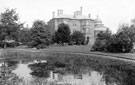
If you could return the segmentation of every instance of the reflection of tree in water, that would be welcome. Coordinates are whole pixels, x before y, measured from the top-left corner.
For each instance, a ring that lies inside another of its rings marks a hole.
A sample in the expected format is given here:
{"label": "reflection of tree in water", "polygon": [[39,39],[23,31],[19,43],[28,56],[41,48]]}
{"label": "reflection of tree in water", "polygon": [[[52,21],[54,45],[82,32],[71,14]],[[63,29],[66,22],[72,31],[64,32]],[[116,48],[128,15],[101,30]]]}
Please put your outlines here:
{"label": "reflection of tree in water", "polygon": [[[17,74],[12,73],[13,69],[12,69],[13,63],[12,61],[12,66],[10,62],[9,64],[8,62],[6,63],[4,62],[0,68],[0,85],[18,85],[21,80],[20,78],[19,80],[19,77],[15,75]],[[14,64],[15,66],[15,63]]]}
{"label": "reflection of tree in water", "polygon": [[110,60],[106,61],[102,60],[98,61],[98,60],[93,61],[95,60],[92,61],[88,59],[89,60],[87,60],[89,64],[88,65],[94,70],[99,72],[103,75],[103,79],[104,79],[107,85],[110,85],[112,83],[116,83],[118,85],[134,85],[135,83],[135,64],[122,61]]}
{"label": "reflection of tree in water", "polygon": [[64,68],[68,65],[62,62],[56,61],[55,62],[41,63],[37,63],[29,64],[28,67],[32,70],[31,75],[41,78],[48,78],[50,74],[50,70],[51,71],[59,73],[62,73],[60,74],[64,73],[63,70],[64,72]]}
{"label": "reflection of tree in water", "polygon": [[33,64],[28,66],[34,71],[30,74],[40,77],[48,77],[49,75],[49,71],[51,70],[55,72],[56,70],[59,73],[67,74],[65,73],[74,74],[78,74],[80,75],[86,72],[90,72],[90,70],[98,71],[102,76],[103,74],[103,79],[106,83],[106,85],[110,85],[111,84],[116,83],[116,85],[134,85],[135,83],[135,64],[122,61],[116,60],[107,59],[101,58],[100,59],[95,57],[87,57],[83,56],[79,57],[77,56],[69,57],[69,56],[65,58],[63,55],[61,56],[48,58],[48,63],[44,64]]}
{"label": "reflection of tree in water", "polygon": [[110,67],[106,68],[105,72],[104,73],[104,78],[107,84],[108,85],[110,84],[108,83],[113,83],[114,82],[118,85],[134,85],[135,83],[135,67],[133,67],[129,65],[129,66],[125,64],[126,65],[111,65]]}
{"label": "reflection of tree in water", "polygon": [[[89,70],[91,69],[97,71],[102,75],[103,75],[103,79],[106,83],[106,85],[109,85],[115,83],[117,85],[135,85],[135,64],[133,63],[131,63],[119,60],[115,60],[109,59],[101,58],[86,56],[77,56],[73,55],[75,56],[63,55],[62,54],[58,56],[58,59],[57,57],[53,55],[53,57],[51,57],[51,59],[54,63],[57,59],[57,61],[67,63],[65,64],[69,63],[68,64],[66,67],[65,73],[67,72],[75,74],[80,74],[84,72],[84,71],[88,69]],[[58,60],[59,59],[61,60]]]}
{"label": "reflection of tree in water", "polygon": [[48,63],[35,63],[33,64],[29,64],[29,66],[28,67],[32,70],[31,75],[41,78],[44,77],[46,78],[49,77],[49,68],[47,64]]}

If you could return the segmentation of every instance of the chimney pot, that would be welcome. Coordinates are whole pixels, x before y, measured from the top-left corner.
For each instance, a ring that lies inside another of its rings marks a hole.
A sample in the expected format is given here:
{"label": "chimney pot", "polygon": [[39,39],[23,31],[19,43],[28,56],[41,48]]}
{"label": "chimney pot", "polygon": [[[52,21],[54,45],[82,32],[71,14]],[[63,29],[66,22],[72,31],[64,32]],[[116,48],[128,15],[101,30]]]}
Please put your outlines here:
{"label": "chimney pot", "polygon": [[88,18],[91,18],[91,14],[88,14]]}
{"label": "chimney pot", "polygon": [[83,7],[81,5],[80,10],[82,16]]}
{"label": "chimney pot", "polygon": [[59,12],[60,10],[58,8],[57,13],[57,15],[58,17],[60,13]]}
{"label": "chimney pot", "polygon": [[76,12],[74,12],[74,18],[76,18]]}

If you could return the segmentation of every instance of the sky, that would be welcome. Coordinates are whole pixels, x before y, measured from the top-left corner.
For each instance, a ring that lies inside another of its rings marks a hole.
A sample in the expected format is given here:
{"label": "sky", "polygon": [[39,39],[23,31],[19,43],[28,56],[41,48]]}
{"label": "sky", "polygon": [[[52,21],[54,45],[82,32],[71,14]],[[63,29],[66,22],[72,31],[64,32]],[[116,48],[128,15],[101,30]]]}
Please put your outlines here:
{"label": "sky", "polygon": [[107,27],[114,33],[116,32],[120,24],[125,23],[130,23],[131,19],[135,18],[135,0],[0,0],[0,13],[4,12],[6,8],[13,9],[11,8],[16,9],[17,13],[19,14],[20,20],[21,22],[25,22],[25,26],[27,23],[30,27],[34,21],[38,19],[43,20],[46,22],[48,22],[52,17],[52,13],[54,10],[56,15],[58,9],[62,9],[64,10],[64,14],[69,14],[73,15],[74,11],[79,10],[80,10],[81,5],[83,8],[83,15],[89,16],[88,15],[90,12],[92,19],[95,19],[97,15],[98,15],[103,22],[103,24]]}

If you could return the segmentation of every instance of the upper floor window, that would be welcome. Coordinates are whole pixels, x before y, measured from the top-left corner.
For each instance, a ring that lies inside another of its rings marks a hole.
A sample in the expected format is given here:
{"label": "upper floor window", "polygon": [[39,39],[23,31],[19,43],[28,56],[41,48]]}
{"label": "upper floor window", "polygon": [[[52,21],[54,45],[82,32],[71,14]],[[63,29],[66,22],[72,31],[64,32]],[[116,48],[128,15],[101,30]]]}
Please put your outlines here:
{"label": "upper floor window", "polygon": [[77,26],[77,24],[75,23],[73,23],[73,26]]}

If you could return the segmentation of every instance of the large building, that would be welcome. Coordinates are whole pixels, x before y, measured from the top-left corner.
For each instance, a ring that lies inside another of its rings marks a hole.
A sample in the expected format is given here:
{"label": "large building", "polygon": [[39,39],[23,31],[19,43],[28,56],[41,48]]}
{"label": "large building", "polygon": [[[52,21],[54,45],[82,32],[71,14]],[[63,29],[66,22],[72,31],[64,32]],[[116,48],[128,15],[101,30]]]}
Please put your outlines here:
{"label": "large building", "polygon": [[89,39],[89,44],[94,44],[95,38],[98,33],[102,31],[103,32],[107,29],[99,18],[98,15],[96,19],[92,19],[90,14],[87,15],[89,16],[84,16],[83,13],[83,8],[81,7],[79,11],[75,11],[73,15],[67,15],[63,14],[63,10],[58,10],[57,12],[57,16],[55,16],[55,12],[53,12],[53,17],[48,23],[49,27],[50,25],[50,30],[52,34],[58,29],[58,25],[62,23],[68,24],[70,28],[71,32],[72,34],[72,32],[78,30],[76,31],[80,31],[85,34],[86,39]]}

